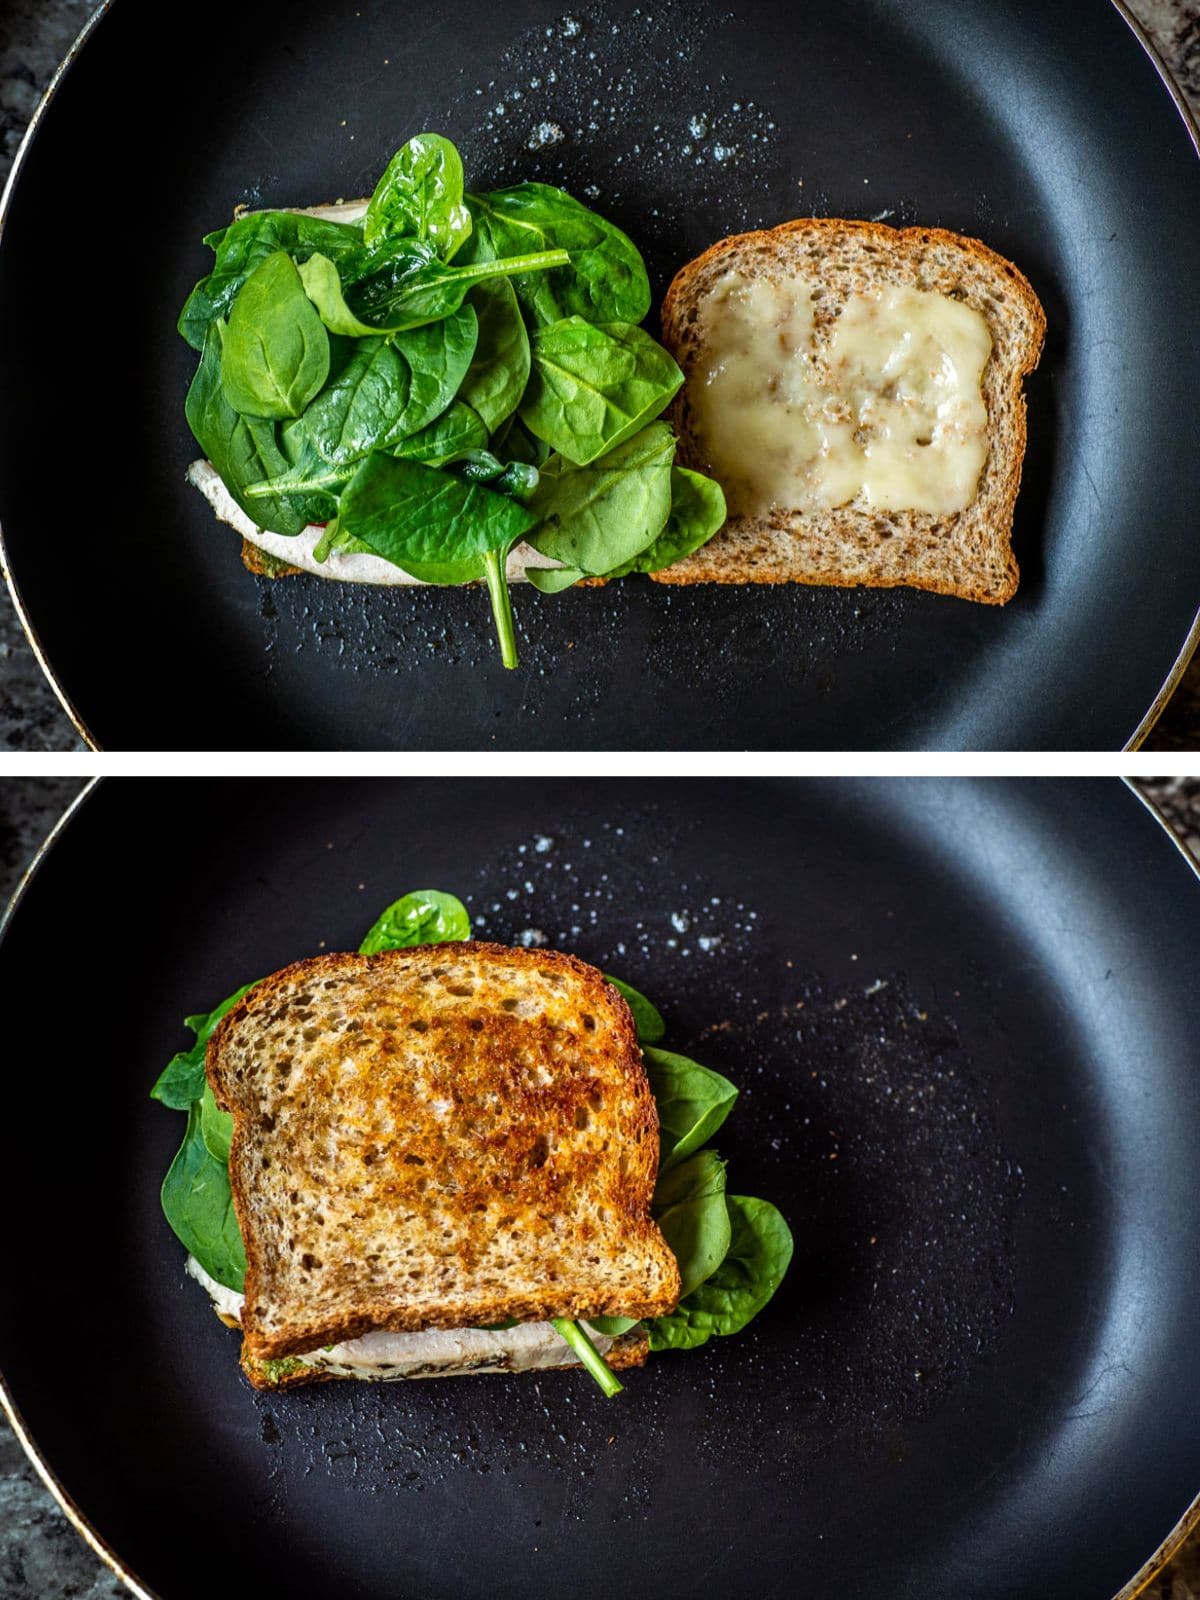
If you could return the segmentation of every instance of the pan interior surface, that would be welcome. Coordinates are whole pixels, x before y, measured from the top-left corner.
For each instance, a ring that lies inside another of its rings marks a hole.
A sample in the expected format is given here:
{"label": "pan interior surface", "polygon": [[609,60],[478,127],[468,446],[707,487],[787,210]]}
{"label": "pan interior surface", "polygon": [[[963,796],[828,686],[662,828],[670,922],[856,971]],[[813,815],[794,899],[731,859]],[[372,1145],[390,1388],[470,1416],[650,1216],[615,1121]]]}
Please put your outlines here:
{"label": "pan interior surface", "polygon": [[[507,1596],[552,1589],[591,1597],[719,1584],[730,1593],[805,1593],[966,1594],[985,1600],[1113,1596],[1176,1524],[1200,1482],[1195,1144],[1200,1106],[1194,1063],[1197,883],[1132,793],[1112,783],[693,783],[431,782],[106,783],[85,802],[39,870],[0,946],[0,995],[36,1039],[69,1009],[73,1043],[9,1078],[10,1152],[3,1169],[10,1228],[0,1358],[11,1398],[63,1489],[145,1585],[172,1600],[208,1594],[222,1572],[248,1587],[303,1596]],[[732,1077],[742,1098],[718,1140],[734,1191],[761,1194],[784,1209],[798,1245],[785,1285],[751,1330],[686,1355],[658,1355],[609,1403],[577,1372],[392,1385],[331,1384],[257,1397],[237,1373],[237,1340],[210,1312],[159,1212],[158,1193],[182,1120],[146,1097],[161,1064],[186,1041],[179,1021],[251,978],[321,949],[353,948],[386,902],[415,885],[441,886],[466,898],[483,937],[561,945],[642,987],[665,1011],[669,1043]],[[103,909],[104,933],[84,961],[49,961],[84,908]]]}
{"label": "pan interior surface", "polygon": [[[1197,604],[1195,397],[1187,354],[1200,235],[1200,168],[1170,96],[1118,12],[1093,0],[1070,3],[855,0],[788,9],[766,0],[700,13],[685,5],[585,7],[566,15],[544,0],[447,0],[420,23],[381,0],[343,10],[300,0],[280,12],[259,0],[209,7],[182,53],[173,14],[141,0],[116,0],[65,78],[30,149],[9,208],[0,260],[0,362],[19,377],[0,397],[0,513],[12,576],[59,683],[98,743],[111,748],[1115,748],[1131,737],[1186,641]],[[1002,610],[910,591],[655,585],[642,578],[558,597],[515,595],[524,665],[513,674],[499,665],[481,592],[380,592],[307,578],[253,579],[241,568],[237,541],[182,479],[194,451],[181,404],[196,357],[173,332],[178,307],[207,264],[200,236],[226,222],[234,205],[299,205],[367,192],[397,145],[427,126],[454,137],[477,188],[532,177],[565,185],[628,229],[647,255],[656,301],[677,268],[722,235],[811,213],[941,225],[980,237],[1024,269],[1047,308],[1050,332],[1041,368],[1028,382],[1030,440],[1014,532],[1022,589]],[[38,305],[72,326],[66,345],[49,346]],[[97,181],[78,181],[82,148]]]}

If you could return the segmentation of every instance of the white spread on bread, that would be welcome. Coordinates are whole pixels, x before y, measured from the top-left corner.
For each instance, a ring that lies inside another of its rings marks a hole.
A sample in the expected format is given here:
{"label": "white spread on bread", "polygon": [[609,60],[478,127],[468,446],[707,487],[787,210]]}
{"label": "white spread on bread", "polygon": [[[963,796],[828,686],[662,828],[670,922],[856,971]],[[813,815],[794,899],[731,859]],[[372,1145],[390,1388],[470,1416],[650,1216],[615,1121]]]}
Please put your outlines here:
{"label": "white spread on bread", "polygon": [[964,510],[974,500],[988,451],[988,420],[980,383],[993,344],[987,321],[978,311],[948,296],[897,284],[846,297],[835,320],[818,319],[812,284],[800,276],[750,278],[735,270],[722,274],[699,304],[704,353],[690,377],[687,393],[693,433],[726,494],[731,515],[759,516],[774,508],[824,510],[854,502],[868,509],[927,512],[942,516]]}
{"label": "white spread on bread", "polygon": [[[235,529],[246,540],[275,557],[305,571],[326,578],[364,584],[403,586],[420,586],[418,581],[381,556],[359,552],[331,551],[322,563],[313,554],[324,533],[323,526],[312,524],[293,537],[259,529],[234,500],[215,468],[202,459],[190,464],[186,476],[189,483],[204,495],[218,519]],[[526,569],[533,566],[552,568],[562,563],[544,556],[522,541],[514,546],[506,562],[509,583],[527,581]]]}
{"label": "white spread on bread", "polygon": [[[533,1322],[506,1329],[468,1329],[398,1332],[377,1331],[295,1358],[334,1376],[384,1381],[472,1372],[478,1373],[541,1370],[577,1364],[577,1359],[549,1322]],[[239,1325],[243,1296],[213,1280],[194,1257],[188,1256],[186,1271],[208,1291],[218,1315],[228,1324]],[[593,1342],[602,1355],[609,1350],[614,1340],[588,1328]]]}

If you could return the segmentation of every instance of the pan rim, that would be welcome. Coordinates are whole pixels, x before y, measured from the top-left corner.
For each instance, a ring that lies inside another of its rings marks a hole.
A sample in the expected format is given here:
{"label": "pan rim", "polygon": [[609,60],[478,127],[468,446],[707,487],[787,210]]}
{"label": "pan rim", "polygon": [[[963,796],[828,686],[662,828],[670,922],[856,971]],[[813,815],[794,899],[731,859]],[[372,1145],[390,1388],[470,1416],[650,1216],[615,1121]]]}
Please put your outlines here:
{"label": "pan rim", "polygon": [[[44,118],[62,82],[99,23],[112,7],[114,0],[102,0],[97,8],[87,20],[54,72],[37,104],[16,152],[0,200],[0,248],[2,248],[10,204],[26,160]],[[50,662],[12,572],[3,525],[0,521],[0,571],[22,629],[38,664],[73,726],[90,750],[98,751],[102,748],[91,732]],[[2,925],[7,924],[7,911]]]}
{"label": "pan rim", "polygon": [[[1200,1489],[1157,1549],[1116,1594],[1112,1600],[1135,1600],[1161,1574],[1191,1533],[1200,1528]],[[1166,835],[1195,877],[1200,881],[1200,862],[1185,845],[1157,804],[1127,775],[1120,775],[1120,781],[1142,805]],[[1121,5],[1122,0],[1113,0],[1113,4]]]}
{"label": "pan rim", "polygon": [[[60,1482],[34,1440],[10,1392],[4,1375],[0,1372],[0,1403],[18,1441],[42,1482],[74,1528],[94,1553],[140,1600],[159,1600],[158,1596],[144,1586],[89,1521]],[[70,802],[40,845],[25,869],[0,918],[0,941],[2,945],[10,923],[41,865],[77,813],[104,780],[94,775]]]}
{"label": "pan rim", "polygon": [[[1145,52],[1172,100],[1191,140],[1196,157],[1200,160],[1200,122],[1193,113],[1181,87],[1141,23],[1133,14],[1126,0],[1109,0]],[[1182,679],[1200,643],[1200,607],[1198,609],[1175,662],[1147,711],[1124,747],[1126,752],[1139,750],[1152,731]],[[1124,1593],[1116,1600],[1126,1600]]]}

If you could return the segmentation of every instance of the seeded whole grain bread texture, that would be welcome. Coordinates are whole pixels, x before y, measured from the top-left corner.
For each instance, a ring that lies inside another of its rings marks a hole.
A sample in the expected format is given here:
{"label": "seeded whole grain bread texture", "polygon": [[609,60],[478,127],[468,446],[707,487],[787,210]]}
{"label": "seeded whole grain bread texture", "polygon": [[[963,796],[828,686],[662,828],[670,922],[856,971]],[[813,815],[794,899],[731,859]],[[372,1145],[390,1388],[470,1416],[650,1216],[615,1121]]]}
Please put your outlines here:
{"label": "seeded whole grain bread texture", "polygon": [[[814,285],[814,349],[819,358],[846,298],[896,284],[948,295],[983,314],[994,343],[982,376],[982,392],[988,418],[989,449],[975,500],[964,511],[940,517],[929,512],[872,510],[854,503],[817,513],[781,507],[762,517],[735,516],[701,549],[653,576],[662,583],[803,583],[840,586],[912,586],[985,603],[1004,604],[1015,593],[1020,576],[1010,537],[1027,437],[1023,379],[1038,364],[1047,323],[1040,301],[1019,269],[977,240],[934,228],[895,229],[880,223],[814,218],[724,238],[680,270],[667,291],[662,308],[663,340],[689,379],[705,346],[700,302],[727,270],[775,280],[798,275]],[[681,464],[708,471],[703,449],[692,430],[686,380],[673,410]]]}
{"label": "seeded whole grain bread texture", "polygon": [[294,964],[260,983],[227,1015],[209,1043],[205,1067],[218,1105],[234,1115],[229,1180],[246,1251],[244,1351],[251,1362],[298,1355],[378,1329],[412,1331],[598,1315],[653,1317],[674,1309],[680,1288],[678,1264],[648,1211],[658,1169],[658,1118],[627,1005],[598,970],[567,954],[469,942],[363,955],[328,955]]}

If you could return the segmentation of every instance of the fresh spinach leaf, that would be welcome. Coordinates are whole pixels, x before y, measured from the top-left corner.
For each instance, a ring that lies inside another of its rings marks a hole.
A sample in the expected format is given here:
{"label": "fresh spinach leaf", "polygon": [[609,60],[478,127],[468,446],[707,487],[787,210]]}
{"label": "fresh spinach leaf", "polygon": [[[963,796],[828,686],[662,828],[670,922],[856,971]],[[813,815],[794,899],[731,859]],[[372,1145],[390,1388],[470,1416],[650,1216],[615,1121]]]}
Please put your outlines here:
{"label": "fresh spinach leaf", "polygon": [[607,973],[606,980],[615,987],[627,1003],[634,1018],[639,1043],[645,1044],[658,1042],[665,1035],[665,1024],[661,1015],[653,1004],[636,989]]}
{"label": "fresh spinach leaf", "polygon": [[593,324],[576,315],[534,330],[531,342],[531,374],[518,414],[527,428],[568,461],[584,466],[628,439],[662,411],[683,382],[683,374],[670,355],[643,330],[629,323]]}
{"label": "fresh spinach leaf", "polygon": [[262,501],[273,501],[283,497],[290,502],[293,497],[301,497],[308,515],[307,523],[329,522],[336,516],[337,496],[356,469],[357,462],[331,463],[310,440],[304,440],[298,460],[280,475],[249,486],[244,490],[244,497],[252,508]]}
{"label": "fresh spinach leaf", "polygon": [[525,252],[559,248],[569,251],[569,262],[537,278],[522,275],[513,267],[513,285],[523,306],[536,323],[550,323],[576,314],[593,322],[641,322],[651,307],[650,287],[644,264],[633,242],[617,227],[557,187],[531,182],[466,198],[475,229],[462,254],[463,260],[518,256]]}
{"label": "fresh spinach leaf", "polygon": [[232,1115],[220,1109],[217,1105],[210,1086],[206,1083],[199,1103],[201,1133],[206,1148],[212,1157],[227,1167],[229,1160],[233,1123]]}
{"label": "fresh spinach leaf", "polygon": [[332,333],[346,337],[377,336],[390,331],[386,328],[368,325],[355,316],[346,303],[337,269],[333,262],[320,253],[316,253],[298,268],[303,287],[325,327]]}
{"label": "fresh spinach leaf", "polygon": [[705,1144],[726,1120],[737,1098],[738,1090],[729,1080],[684,1056],[647,1045],[643,1050],[647,1073],[657,1106],[660,1125],[660,1174]]}
{"label": "fresh spinach leaf", "polygon": [[692,1200],[726,1192],[725,1163],[713,1148],[707,1147],[668,1169],[659,1173],[652,1200],[652,1212],[656,1218],[672,1208]]}
{"label": "fresh spinach leaf", "polygon": [[[730,1221],[724,1198],[726,1168],[716,1152],[707,1148],[660,1176],[654,1194],[653,1213],[679,1265],[681,1276],[681,1299],[711,1275],[719,1265],[730,1245]],[[637,1319],[618,1317],[592,1317],[588,1321],[598,1332],[615,1337],[637,1325]]]}
{"label": "fresh spinach leaf", "polygon": [[474,482],[492,482],[501,476],[505,469],[505,463],[488,449],[479,449],[471,452],[462,459],[460,475]]}
{"label": "fresh spinach leaf", "polygon": [[557,594],[572,586],[588,575],[577,567],[536,568],[531,566],[526,573],[528,581],[540,592],[546,594]]}
{"label": "fresh spinach leaf", "polygon": [[327,380],[330,362],[329,337],[306,294],[296,267],[284,251],[269,255],[248,277],[231,307],[223,348],[222,385],[229,404],[241,414],[276,419],[298,416]]}
{"label": "fresh spinach leaf", "polygon": [[435,584],[452,584],[480,579],[483,556],[491,552],[505,552],[535,524],[535,517],[512,499],[422,464],[377,454],[367,458],[342,494],[339,517],[344,529],[420,581]]}
{"label": "fresh spinach leaf", "polygon": [[623,1317],[592,1316],[586,1319],[586,1325],[600,1334],[615,1338],[637,1326],[640,1319]]}
{"label": "fresh spinach leaf", "polygon": [[545,466],[530,508],[543,519],[532,541],[540,552],[584,573],[602,574],[639,553],[657,537],[667,521],[671,498],[671,465],[676,441],[666,424],[657,421],[588,466],[577,467],[552,456]]}
{"label": "fresh spinach leaf", "polygon": [[464,202],[464,179],[461,159],[454,145],[442,136],[427,133],[412,137],[393,157],[375,189],[364,218],[363,231],[366,244],[371,245],[386,235],[410,236],[430,243],[442,258],[449,261],[471,232],[471,216]]}
{"label": "fresh spinach leaf", "polygon": [[201,352],[210,323],[225,316],[248,275],[271,254],[282,249],[299,262],[318,250],[333,261],[349,252],[362,250],[363,237],[361,225],[334,222],[297,212],[269,211],[242,215],[228,227],[206,236],[204,242],[216,252],[213,268],[193,289],[179,317],[178,331],[193,348]]}
{"label": "fresh spinach leaf", "polygon": [[422,429],[391,446],[390,453],[395,456],[419,461],[431,466],[440,467],[482,448],[487,444],[488,431],[482,420],[470,406],[456,399],[442,415]]}
{"label": "fresh spinach leaf", "polygon": [[478,315],[473,305],[465,304],[439,322],[401,332],[391,337],[390,343],[408,364],[412,377],[412,414],[421,416],[420,429],[425,427],[443,413],[459,393],[472,363],[480,332]]}
{"label": "fresh spinach leaf", "polygon": [[493,485],[498,491],[510,495],[519,500],[527,502],[535,492],[540,479],[540,473],[536,467],[520,462],[509,462]]}
{"label": "fresh spinach leaf", "polygon": [[386,950],[466,940],[472,935],[469,915],[461,902],[452,895],[437,890],[412,891],[388,906],[372,926],[358,947],[361,954],[371,954]]}
{"label": "fresh spinach leaf", "polygon": [[686,468],[671,466],[671,510],[664,530],[650,545],[636,556],[604,576],[615,579],[637,572],[650,573],[662,570],[699,548],[718,531],[726,519],[726,504],[722,489],[715,480]]}
{"label": "fresh spinach leaf", "polygon": [[424,322],[413,328],[403,315],[394,325],[375,327],[361,321],[346,306],[336,268],[322,256],[315,255],[299,269],[301,281],[329,332],[351,338],[388,336],[391,345],[403,353],[417,373],[454,373],[453,387],[446,393],[442,390],[442,410],[463,383],[473,359],[479,335],[479,320],[474,306],[466,303],[437,322]]}
{"label": "fresh spinach leaf", "polygon": [[249,487],[284,478],[292,466],[278,444],[275,422],[239,415],[225,397],[221,381],[223,323],[218,320],[210,324],[201,361],[190,387],[185,405],[185,415],[196,440],[237,503],[257,525],[287,535],[296,535],[312,520],[321,520],[328,496],[280,493],[272,487],[261,497],[250,499]]}
{"label": "fresh spinach leaf", "polygon": [[224,1016],[255,985],[251,984],[240,988],[209,1013],[189,1016],[184,1024],[196,1036],[193,1045],[188,1049],[173,1056],[151,1090],[151,1097],[173,1109],[186,1110],[193,1101],[200,1099],[206,1086],[205,1057],[208,1040]]}
{"label": "fresh spinach leaf", "polygon": [[211,1153],[203,1136],[201,1100],[190,1104],[184,1140],[163,1181],[160,1200],[166,1219],[184,1246],[210,1276],[227,1288],[243,1291],[246,1263],[244,1248],[232,1202],[227,1165]]}
{"label": "fresh spinach leaf", "polygon": [[673,1313],[647,1322],[651,1351],[696,1348],[712,1336],[727,1336],[739,1332],[764,1307],[781,1283],[793,1255],[793,1241],[789,1228],[777,1208],[765,1201],[750,1197],[726,1196],[732,1235],[729,1248],[718,1269],[703,1283],[687,1295]]}
{"label": "fresh spinach leaf", "polygon": [[354,340],[349,358],[299,419],[284,429],[285,442],[308,439],[328,462],[345,463],[360,459],[373,449],[389,450],[429,425],[447,408],[470,362],[477,333],[477,319],[469,305],[438,324],[403,333],[388,341],[377,337]]}
{"label": "fresh spinach leaf", "polygon": [[432,584],[459,584],[482,578],[487,584],[504,666],[517,665],[516,638],[505,569],[508,552],[536,523],[536,516],[508,496],[415,462],[374,454],[365,461],[343,492],[338,515],[342,529],[417,579]]}
{"label": "fresh spinach leaf", "polygon": [[725,1165],[713,1150],[702,1150],[664,1175],[655,1193],[654,1216],[678,1263],[681,1276],[681,1299],[691,1294],[717,1271],[731,1245],[731,1217],[725,1201]]}
{"label": "fresh spinach leaf", "polygon": [[536,490],[540,476],[538,469],[523,462],[505,463],[490,451],[480,449],[463,454],[458,463],[459,475],[471,482],[489,483],[494,490],[522,500],[528,499]]}
{"label": "fresh spinach leaf", "polygon": [[356,541],[341,530],[338,517],[334,516],[326,523],[322,534],[312,552],[315,561],[324,562],[332,552],[357,553],[371,553],[368,547]]}
{"label": "fresh spinach leaf", "polygon": [[515,412],[527,385],[530,371],[529,341],[514,290],[506,278],[498,278],[479,283],[470,291],[469,300],[479,318],[479,336],[473,360],[459,391],[459,398],[472,406],[492,434]]}
{"label": "fresh spinach leaf", "polygon": [[551,453],[548,444],[530,434],[515,413],[495,432],[491,442],[493,451],[506,453],[510,460],[525,462],[540,468],[545,464]]}
{"label": "fresh spinach leaf", "polygon": [[243,986],[209,1013],[188,1017],[185,1024],[196,1035],[192,1049],[174,1056],[151,1090],[152,1097],[171,1107],[189,1112],[183,1143],[161,1187],[163,1208],[172,1229],[210,1275],[230,1288],[241,1290],[246,1261],[232,1206],[227,1169],[233,1118],[217,1107],[205,1075],[206,1045],[222,1019],[254,985]]}
{"label": "fresh spinach leaf", "polygon": [[510,259],[463,264],[443,262],[431,246],[415,238],[385,239],[380,245],[357,256],[345,258],[339,267],[346,306],[361,323],[377,330],[393,331],[438,321],[456,311],[477,282],[513,273],[541,273],[569,260],[565,251],[552,250]]}
{"label": "fresh spinach leaf", "polygon": [[[455,400],[441,416],[418,431],[386,445],[388,454],[437,467],[472,457],[487,441],[487,429],[471,408]],[[252,504],[257,496],[282,493],[303,493],[311,505],[322,492],[336,497],[355,474],[361,458],[335,465],[327,461],[310,441],[305,441],[300,459],[285,476],[245,490],[247,498]],[[333,550],[348,553],[375,553],[340,526],[335,498],[325,508],[325,517],[313,516],[310,521],[325,521],[325,531],[312,552],[315,559],[323,562]]]}

